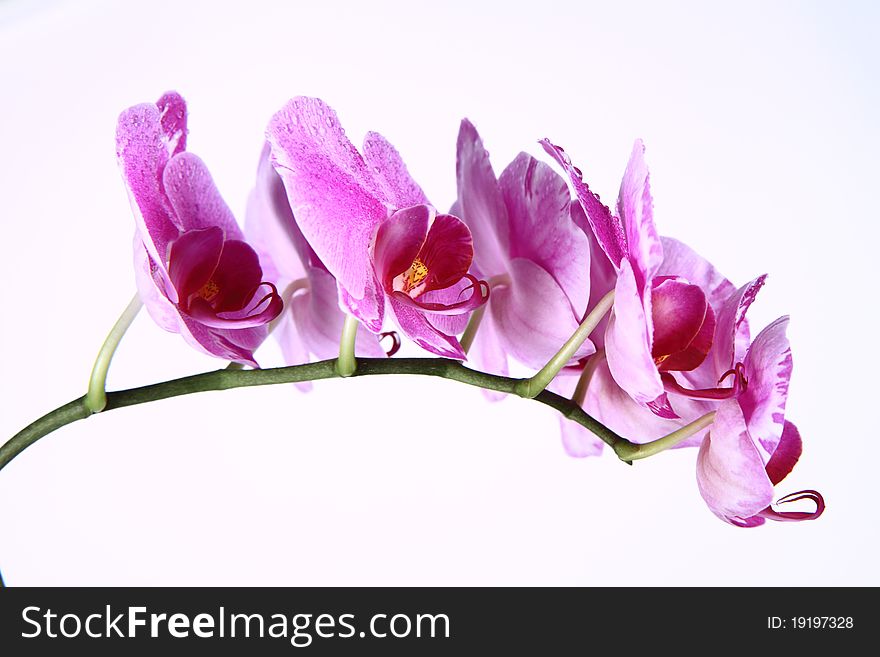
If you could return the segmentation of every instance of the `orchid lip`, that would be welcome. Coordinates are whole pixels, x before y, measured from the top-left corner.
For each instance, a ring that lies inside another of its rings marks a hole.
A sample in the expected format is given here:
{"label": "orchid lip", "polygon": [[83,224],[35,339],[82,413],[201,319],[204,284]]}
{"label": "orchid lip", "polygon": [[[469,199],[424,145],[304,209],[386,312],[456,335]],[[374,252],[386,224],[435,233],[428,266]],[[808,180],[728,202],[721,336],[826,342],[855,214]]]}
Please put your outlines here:
{"label": "orchid lip", "polygon": [[200,296],[194,298],[188,310],[188,314],[203,324],[213,328],[250,328],[260,326],[276,318],[284,307],[282,299],[273,283],[264,281],[257,285],[250,297],[254,297],[261,286],[268,286],[271,290],[255,303],[252,306],[245,316],[241,317],[229,316],[236,314],[228,312],[215,312],[206,299]]}
{"label": "orchid lip", "polygon": [[717,382],[721,383],[729,376],[734,374],[735,378],[732,386],[728,388],[721,387],[702,389],[689,389],[680,385],[670,373],[661,371],[660,375],[664,388],[668,392],[691,399],[719,401],[739,396],[746,389],[748,381],[745,375],[745,369],[743,363],[737,363],[735,367],[728,371]]}
{"label": "orchid lip", "polygon": [[464,288],[462,293],[473,289],[472,294],[465,300],[450,304],[445,304],[434,302],[422,302],[401,290],[394,290],[391,294],[395,300],[428,313],[440,315],[457,315],[469,312],[484,304],[489,299],[490,287],[486,281],[477,279],[472,274],[465,274],[464,277],[471,281],[471,285]]}
{"label": "orchid lip", "polygon": [[761,517],[777,521],[788,522],[796,522],[817,519],[822,515],[825,509],[825,504],[823,496],[817,491],[813,490],[805,490],[788,494],[776,501],[776,505],[780,505],[794,502],[806,499],[812,500],[816,506],[815,510],[811,512],[792,511],[788,512],[784,511],[777,511],[769,506],[765,509],[757,514]]}

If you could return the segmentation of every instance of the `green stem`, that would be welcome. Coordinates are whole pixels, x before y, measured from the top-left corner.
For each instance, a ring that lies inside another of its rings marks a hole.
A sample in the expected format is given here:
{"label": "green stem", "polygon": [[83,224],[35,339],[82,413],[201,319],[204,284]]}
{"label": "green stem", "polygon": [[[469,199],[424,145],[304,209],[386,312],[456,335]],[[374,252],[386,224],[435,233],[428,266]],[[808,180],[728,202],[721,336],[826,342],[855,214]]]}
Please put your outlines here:
{"label": "green stem", "polygon": [[355,348],[357,333],[359,322],[353,315],[346,315],[340,340],[340,345],[339,356],[336,362],[336,373],[342,377],[348,377],[353,375],[357,368],[357,361],[355,355]]}
{"label": "green stem", "polygon": [[[223,369],[132,389],[107,393],[105,412],[125,407],[198,392],[326,379],[339,376],[336,358],[297,366],[252,370],[235,370]],[[464,367],[459,361],[440,358],[360,358],[353,378],[377,375],[420,375],[440,377],[473,386],[512,394],[520,380],[481,372]],[[13,458],[42,437],[61,427],[91,415],[85,403],[84,396],[52,411],[23,429],[0,448],[0,469],[6,466]],[[549,391],[544,391],[535,397],[536,401],[555,409],[565,417],[587,428],[616,451],[619,444],[630,445],[629,442],[590,416],[572,401]]]}
{"label": "green stem", "polygon": [[715,411],[711,411],[695,420],[689,424],[665,436],[650,442],[640,444],[628,443],[624,445],[619,442],[613,446],[614,451],[621,460],[630,461],[646,458],[673,447],[689,437],[697,433],[711,424],[715,417]]}
{"label": "green stem", "polygon": [[486,310],[487,304],[484,304],[473,311],[460,341],[461,347],[466,355],[472,346]]}
{"label": "green stem", "polygon": [[524,379],[517,385],[515,393],[526,398],[533,398],[546,388],[562,368],[566,366],[578,349],[589,336],[612,306],[614,297],[613,289],[605,295],[581,323],[579,327],[552,359],[537,373],[530,378]]}
{"label": "green stem", "polygon": [[578,380],[575,390],[572,396],[572,401],[583,407],[583,405],[589,386],[596,370],[603,360],[605,356],[604,349],[600,349],[593,355],[588,360],[581,375]]}
{"label": "green stem", "polygon": [[85,397],[86,408],[92,413],[100,413],[106,406],[106,379],[113,356],[122,338],[142,307],[142,302],[136,293],[109,333],[102,346],[95,361],[91,374],[87,393]]}

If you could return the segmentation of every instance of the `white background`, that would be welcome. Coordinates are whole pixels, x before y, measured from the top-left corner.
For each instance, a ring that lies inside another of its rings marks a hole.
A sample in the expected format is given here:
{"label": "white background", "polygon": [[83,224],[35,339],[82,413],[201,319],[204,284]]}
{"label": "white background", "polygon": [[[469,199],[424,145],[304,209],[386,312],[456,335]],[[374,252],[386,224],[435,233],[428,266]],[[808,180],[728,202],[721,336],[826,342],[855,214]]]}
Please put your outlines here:
{"label": "white background", "polygon": [[[323,382],[306,397],[290,386],[203,394],[108,413],[61,429],[38,443],[0,472],[0,567],[9,584],[215,585],[444,584],[878,585],[876,246],[878,13],[875,3],[745,2],[692,3],[468,2],[112,2],[0,3],[0,214],[2,218],[0,436],[6,438],[43,413],[82,394],[96,349],[133,293],[131,213],[114,157],[115,118],[123,108],[176,88],[190,102],[190,149],[204,158],[236,216],[242,217],[267,119],[293,94],[318,95],[335,107],[354,141],[373,128],[395,143],[436,206],[447,207],[455,197],[454,156],[458,121],[466,115],[478,125],[499,172],[520,149],[542,156],[535,141],[545,135],[564,145],[605,200],[613,199],[634,137],[646,140],[659,231],[688,241],[738,284],[767,271],[771,279],[750,313],[755,328],[790,313],[795,370],[788,409],[805,438],[805,456],[778,493],[814,487],[824,492],[829,509],[819,521],[742,530],[721,523],[705,507],[694,481],[694,451],[669,452],[628,468],[611,457],[575,461],[562,452],[554,412],[522,399],[491,405],[474,389],[445,381],[411,378]],[[124,340],[110,373],[110,388],[130,387],[215,368],[221,363],[198,354],[142,314]],[[277,364],[274,344],[263,353],[264,364]]]}

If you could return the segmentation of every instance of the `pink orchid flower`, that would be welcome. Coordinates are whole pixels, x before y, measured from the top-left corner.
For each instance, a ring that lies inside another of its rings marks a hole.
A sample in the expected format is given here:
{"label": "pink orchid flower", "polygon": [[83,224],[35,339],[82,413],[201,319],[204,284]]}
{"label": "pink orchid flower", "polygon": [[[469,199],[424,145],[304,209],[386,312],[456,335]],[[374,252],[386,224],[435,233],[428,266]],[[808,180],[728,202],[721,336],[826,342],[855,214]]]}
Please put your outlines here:
{"label": "pink orchid flower", "polygon": [[[587,309],[590,298],[590,246],[588,237],[572,218],[571,196],[565,181],[548,166],[525,153],[520,153],[496,179],[486,150],[474,126],[466,118],[461,124],[457,145],[457,167],[458,199],[453,209],[471,229],[475,245],[475,267],[480,275],[489,279],[492,285],[492,295],[475,340],[472,354],[477,365],[485,371],[508,374],[508,354],[529,367],[539,370],[575,332]],[[595,347],[588,339],[573,357],[572,362],[594,353]]]}
{"label": "pink orchid flower", "polygon": [[788,323],[788,317],[782,317],[771,324],[756,337],[746,353],[741,370],[734,375],[741,377],[739,394],[720,403],[708,434],[702,442],[697,461],[697,478],[700,491],[710,509],[720,518],[734,525],[749,527],[760,525],[767,519],[783,521],[798,521],[816,519],[823,513],[825,505],[821,494],[812,490],[802,491],[785,496],[778,503],[809,499],[815,503],[815,510],[811,512],[787,512],[774,510],[771,505],[775,486],[790,473],[801,455],[802,445],[800,434],[794,424],[784,418],[792,365],[791,350],[785,333]]}
{"label": "pink orchid flower", "polygon": [[[709,296],[710,291],[674,270],[660,274],[665,261],[664,246],[654,226],[648,171],[641,141],[635,143],[620,187],[616,217],[588,187],[566,153],[545,139],[541,142],[545,149],[567,172],[595,238],[617,272],[614,305],[604,337],[608,367],[616,382],[635,400],[661,417],[675,418],[676,414],[668,401],[661,374],[667,372],[692,370],[701,364],[711,348],[716,319]],[[711,281],[720,278],[705,261],[700,268]],[[672,254],[673,261],[679,254]]]}
{"label": "pink orchid flower", "polygon": [[[821,494],[812,490],[798,492],[782,497],[780,504],[809,498],[816,505],[813,512],[783,512],[772,509],[773,488],[791,472],[802,452],[801,436],[794,424],[784,418],[793,363],[786,331],[789,321],[788,317],[781,317],[760,332],[749,346],[746,313],[767,277],[761,276],[742,287],[729,297],[718,314],[718,327],[711,355],[701,367],[691,372],[677,374],[688,387],[668,378],[665,382],[669,392],[686,396],[703,407],[716,406],[717,411],[707,435],[698,442],[700,446],[697,465],[698,486],[707,504],[717,516],[732,524],[749,527],[763,524],[764,520],[797,521],[819,518],[825,507]],[[729,376],[733,379],[729,388],[717,388],[718,384]]]}
{"label": "pink orchid flower", "polygon": [[[585,410],[613,429],[637,442],[647,442],[661,437],[713,410],[717,412],[711,424],[680,443],[676,447],[700,447],[697,462],[697,480],[700,491],[711,510],[720,518],[734,525],[748,527],[760,525],[766,520],[795,521],[816,519],[824,512],[825,504],[821,494],[813,490],[800,491],[781,498],[779,504],[809,499],[816,505],[813,511],[779,511],[772,508],[773,490],[793,468],[801,455],[802,441],[795,425],[784,418],[792,367],[791,349],[785,333],[788,323],[788,317],[780,318],[767,327],[750,343],[746,313],[765,281],[766,276],[760,276],[734,292],[721,302],[714,300],[717,323],[711,351],[699,367],[687,372],[663,373],[664,383],[682,417],[674,420],[658,417],[633,400],[616,382],[605,363],[600,363],[594,372],[584,404]],[[568,435],[582,451],[587,452],[596,441],[569,427]],[[728,289],[726,279],[715,290]],[[690,270],[689,275],[699,280],[697,272]]]}
{"label": "pink orchid flower", "polygon": [[[618,433],[637,443],[650,442],[668,434],[717,408],[717,403],[741,393],[744,373],[742,363],[751,340],[746,313],[767,277],[760,276],[738,290],[699,255],[684,244],[663,236],[664,260],[659,269],[659,276],[668,275],[668,271],[677,271],[685,279],[695,281],[707,292],[710,304],[717,319],[712,348],[700,366],[688,372],[663,372],[661,376],[665,389],[671,396],[678,416],[673,418],[659,416],[634,400],[616,381],[602,353],[586,365],[591,368],[589,383],[582,405],[585,411]],[[572,456],[587,456],[601,453],[603,444],[591,433],[578,424],[562,419],[564,445]],[[579,378],[571,372],[565,372],[553,382],[553,389],[560,394],[571,395]],[[679,443],[676,448],[699,446],[707,431],[701,431]]]}
{"label": "pink orchid flower", "polygon": [[363,155],[351,144],[332,109],[316,98],[296,97],[271,119],[267,133],[273,164],[281,177],[298,227],[338,285],[340,306],[375,333],[381,332],[386,303],[402,332],[428,351],[441,356],[462,359],[466,356],[454,334],[463,330],[469,313],[488,299],[488,284],[468,273],[474,255],[471,232],[456,216],[437,214],[418,185],[411,178],[397,151],[378,133],[367,133]]}
{"label": "pink orchid flower", "polygon": [[[245,223],[245,233],[258,254],[268,275],[277,282],[287,306],[272,331],[279,343],[285,361],[289,366],[309,362],[311,355],[317,360],[333,358],[338,355],[344,315],[339,306],[336,280],[319,259],[300,231],[289,205],[284,187],[270,160],[270,148],[267,142],[259,160],[256,185],[249,198]],[[356,355],[364,357],[382,357],[386,354],[379,342],[380,338],[361,325],[356,340]]]}
{"label": "pink orchid flower", "polygon": [[126,110],[119,116],[116,138],[118,159],[136,220],[135,251],[136,280],[140,297],[154,320],[167,331],[179,333],[195,348],[215,357],[255,366],[253,352],[267,336],[266,324],[280,314],[283,305],[273,283],[265,282],[257,253],[247,244],[233,216],[217,190],[203,161],[186,150],[186,103],[176,92],[163,95],[156,104],[140,104]]}

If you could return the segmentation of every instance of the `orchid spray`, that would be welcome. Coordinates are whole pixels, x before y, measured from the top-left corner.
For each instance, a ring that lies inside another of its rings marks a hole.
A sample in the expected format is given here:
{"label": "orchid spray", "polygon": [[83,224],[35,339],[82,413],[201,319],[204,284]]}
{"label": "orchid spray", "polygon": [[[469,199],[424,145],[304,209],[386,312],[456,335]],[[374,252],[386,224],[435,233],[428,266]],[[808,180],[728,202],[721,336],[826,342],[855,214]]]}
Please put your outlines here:
{"label": "orchid spray", "polygon": [[[154,103],[135,105],[120,114],[115,148],[134,216],[135,296],[107,337],[91,373],[86,394],[34,421],[0,447],[0,468],[46,434],[96,413],[203,391],[347,377],[400,374],[440,377],[481,388],[494,400],[510,394],[530,399],[559,411],[565,450],[573,457],[596,455],[606,445],[627,464],[672,448],[694,447],[698,489],[712,513],[733,526],[755,527],[769,520],[798,521],[819,518],[826,505],[815,489],[791,493],[777,502],[813,501],[810,510],[781,510],[773,505],[774,488],[791,472],[803,450],[801,434],[784,413],[793,363],[784,316],[751,338],[746,313],[765,281],[764,275],[738,288],[683,242],[657,234],[644,144],[634,143],[614,211],[605,206],[561,147],[542,139],[550,164],[522,152],[496,176],[476,127],[465,119],[460,125],[455,172],[458,195],[448,214],[438,210],[409,173],[399,152],[380,133],[368,132],[359,151],[347,137],[334,110],[318,98],[294,97],[270,119],[243,230],[221,197],[203,161],[187,151],[187,106],[179,95],[170,91]],[[222,369],[133,389],[107,392],[104,385],[113,353],[143,304],[160,328],[180,334],[191,347],[228,363]],[[286,366],[261,370],[254,353],[271,332],[279,341]],[[405,339],[431,355],[413,358],[393,357]],[[512,360],[533,373],[523,379],[509,376]]]}

